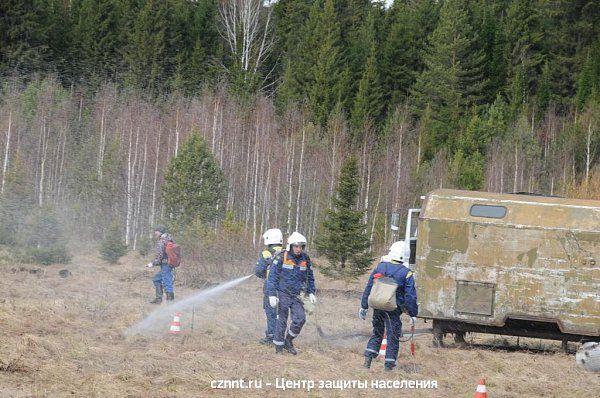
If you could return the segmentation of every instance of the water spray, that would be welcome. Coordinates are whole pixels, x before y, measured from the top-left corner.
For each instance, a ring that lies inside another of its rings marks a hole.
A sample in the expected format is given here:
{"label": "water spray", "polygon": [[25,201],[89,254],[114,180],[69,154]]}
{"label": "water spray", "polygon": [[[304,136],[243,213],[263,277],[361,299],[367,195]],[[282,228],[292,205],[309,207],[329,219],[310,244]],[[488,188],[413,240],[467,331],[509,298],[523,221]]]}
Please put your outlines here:
{"label": "water spray", "polygon": [[199,292],[191,296],[162,308],[157,309],[148,315],[145,319],[130,327],[123,333],[126,335],[131,335],[139,333],[143,334],[157,330],[159,324],[165,324],[165,318],[170,317],[173,312],[184,311],[190,308],[195,309],[196,306],[209,299],[219,295],[228,290],[238,285],[253,276],[253,274],[239,278],[213,287]]}

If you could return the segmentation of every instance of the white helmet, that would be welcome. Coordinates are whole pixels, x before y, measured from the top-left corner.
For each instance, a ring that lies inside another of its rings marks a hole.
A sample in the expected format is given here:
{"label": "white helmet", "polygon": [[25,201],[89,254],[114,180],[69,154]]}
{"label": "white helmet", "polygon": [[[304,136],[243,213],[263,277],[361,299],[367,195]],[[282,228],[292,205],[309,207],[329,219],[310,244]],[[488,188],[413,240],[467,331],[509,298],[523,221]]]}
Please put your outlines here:
{"label": "white helmet", "polygon": [[266,231],[263,235],[264,243],[266,246],[271,245],[277,244],[282,245],[283,243],[283,235],[280,229],[270,229]]}
{"label": "white helmet", "polygon": [[390,248],[389,252],[387,256],[390,260],[402,262],[404,262],[406,257],[407,257],[406,253],[406,249],[405,242],[403,241],[397,241],[392,244]]}
{"label": "white helmet", "polygon": [[299,244],[306,245],[307,243],[306,237],[297,232],[294,232],[288,237],[286,250],[289,251],[292,244]]}

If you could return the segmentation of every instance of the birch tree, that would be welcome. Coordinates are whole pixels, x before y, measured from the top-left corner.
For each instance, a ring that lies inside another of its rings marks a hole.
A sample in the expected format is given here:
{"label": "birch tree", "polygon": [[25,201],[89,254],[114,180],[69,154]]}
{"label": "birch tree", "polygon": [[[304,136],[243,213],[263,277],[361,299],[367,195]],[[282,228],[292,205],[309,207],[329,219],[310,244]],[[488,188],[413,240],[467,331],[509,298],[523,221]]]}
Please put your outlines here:
{"label": "birch tree", "polygon": [[220,34],[225,41],[232,60],[229,72],[232,77],[232,82],[240,89],[247,92],[251,92],[258,88],[262,88],[266,80],[272,71],[267,71],[265,77],[261,76],[262,68],[273,47],[273,36],[271,32],[272,7],[263,7],[261,0],[222,0],[219,9],[221,24]]}

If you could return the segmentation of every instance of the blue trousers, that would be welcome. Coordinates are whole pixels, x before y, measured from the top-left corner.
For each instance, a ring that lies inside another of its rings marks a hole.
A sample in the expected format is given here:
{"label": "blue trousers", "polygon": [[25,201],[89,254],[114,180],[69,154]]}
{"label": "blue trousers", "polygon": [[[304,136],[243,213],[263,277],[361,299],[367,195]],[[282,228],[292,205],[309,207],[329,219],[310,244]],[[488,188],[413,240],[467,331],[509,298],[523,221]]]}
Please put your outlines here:
{"label": "blue trousers", "polygon": [[163,285],[164,291],[169,293],[173,293],[173,279],[172,268],[167,264],[160,264],[160,271],[154,276],[153,281],[154,285],[158,287],[158,286]]}
{"label": "blue trousers", "polygon": [[268,295],[264,294],[263,297],[263,307],[265,312],[267,323],[267,327],[265,333],[267,338],[273,339],[275,331],[276,325],[277,315],[277,311],[275,308],[271,307],[269,302]]}
{"label": "blue trousers", "polygon": [[296,295],[291,295],[281,291],[277,293],[279,298],[278,311],[278,318],[276,324],[275,333],[273,341],[274,345],[284,345],[285,341],[285,336],[287,327],[288,315],[291,314],[291,322],[288,333],[293,338],[297,337],[301,330],[306,320],[304,308],[301,301]]}
{"label": "blue trousers", "polygon": [[402,312],[400,307],[393,311],[374,310],[372,323],[373,327],[373,334],[368,343],[364,355],[368,357],[374,358],[378,356],[383,337],[387,329],[386,337],[387,341],[387,347],[384,361],[396,364],[399,348],[399,341],[402,331],[401,316]]}

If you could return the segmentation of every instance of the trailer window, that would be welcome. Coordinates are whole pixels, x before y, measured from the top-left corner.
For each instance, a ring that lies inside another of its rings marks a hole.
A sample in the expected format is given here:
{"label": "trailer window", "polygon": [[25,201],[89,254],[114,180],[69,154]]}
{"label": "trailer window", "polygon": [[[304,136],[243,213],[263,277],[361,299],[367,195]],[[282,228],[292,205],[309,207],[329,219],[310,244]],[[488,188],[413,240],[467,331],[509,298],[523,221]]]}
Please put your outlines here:
{"label": "trailer window", "polygon": [[481,205],[473,205],[470,210],[470,215],[475,217],[498,218],[503,218],[506,214],[507,210],[506,207],[501,206]]}

